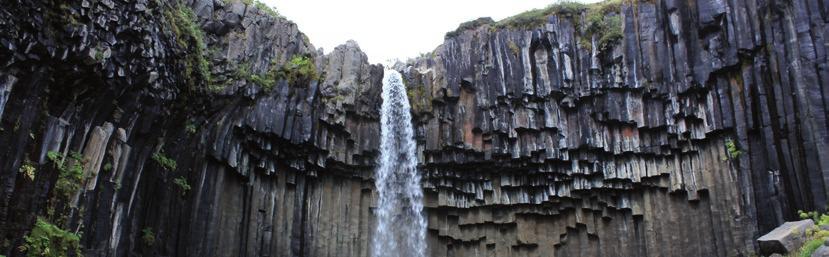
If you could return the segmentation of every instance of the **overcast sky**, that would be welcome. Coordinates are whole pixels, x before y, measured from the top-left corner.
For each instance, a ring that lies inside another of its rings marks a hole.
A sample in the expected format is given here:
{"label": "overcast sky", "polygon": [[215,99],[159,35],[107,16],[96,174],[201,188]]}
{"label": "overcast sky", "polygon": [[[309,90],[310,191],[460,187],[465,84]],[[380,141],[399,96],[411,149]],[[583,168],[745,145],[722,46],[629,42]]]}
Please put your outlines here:
{"label": "overcast sky", "polygon": [[[357,41],[372,63],[384,63],[389,59],[398,58],[402,60],[423,53],[430,52],[442,42],[445,33],[455,29],[460,23],[480,17],[490,17],[497,20],[534,8],[541,8],[559,0],[374,0],[259,0],[271,6],[275,6],[279,13],[298,24],[300,30],[308,36],[315,47],[323,47],[326,53],[350,39]],[[583,2],[595,2],[598,0],[579,0]]]}

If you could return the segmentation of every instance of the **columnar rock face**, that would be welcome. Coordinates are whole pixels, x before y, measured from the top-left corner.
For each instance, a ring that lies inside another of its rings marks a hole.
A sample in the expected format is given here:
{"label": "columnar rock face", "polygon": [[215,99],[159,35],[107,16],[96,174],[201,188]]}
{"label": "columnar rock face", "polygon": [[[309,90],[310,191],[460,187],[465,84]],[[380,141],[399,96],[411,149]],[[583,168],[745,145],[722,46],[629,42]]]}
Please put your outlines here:
{"label": "columnar rock face", "polygon": [[[237,1],[124,1],[118,0],[62,2],[60,1],[8,1],[0,12],[0,111],[3,123],[0,132],[0,255],[17,256],[27,254],[17,250],[37,216],[44,216],[68,230],[83,233],[81,245],[86,256],[325,256],[335,253],[350,256],[366,256],[373,220],[370,213],[373,169],[379,143],[379,112],[383,67],[370,64],[355,42],[346,43],[324,56],[312,47],[293,23],[258,7]],[[79,154],[83,169],[82,186],[65,214],[51,206],[59,171],[48,157],[50,151],[66,155]],[[302,56],[310,60],[318,76],[295,81],[274,74]],[[26,166],[35,168],[32,178],[21,172]],[[209,70],[199,70],[203,60]]]}
{"label": "columnar rock face", "polygon": [[[823,209],[829,195],[829,86],[826,60],[829,0],[726,1],[626,1],[618,11],[605,14],[620,19],[621,37],[604,46],[598,36],[586,36],[587,13],[553,16],[535,27],[501,27],[482,20],[480,27],[454,33],[432,54],[395,67],[404,74],[411,98],[427,210],[431,256],[749,256],[755,252],[754,238],[792,217],[795,209]],[[237,1],[102,0],[98,1],[6,0],[0,16],[0,255],[23,256],[20,247],[38,215],[82,236],[80,244],[86,256],[368,256],[374,223],[372,208],[376,201],[372,178],[378,153],[380,96],[383,67],[370,64],[355,42],[348,42],[326,55],[311,45],[295,24],[258,6]],[[78,190],[62,195],[66,168],[79,165]],[[306,59],[314,73],[302,69]]]}
{"label": "columnar rock face", "polygon": [[454,33],[430,55],[396,67],[406,74],[418,114],[417,120],[433,256],[748,256],[755,250],[752,241],[760,231],[768,231],[800,209],[825,208],[828,187],[829,145],[827,123],[829,92],[825,33],[829,16],[827,1],[625,1],[618,12],[623,35],[617,42],[599,50],[596,37],[585,38],[586,15],[556,15],[533,29],[498,28],[496,23]]}

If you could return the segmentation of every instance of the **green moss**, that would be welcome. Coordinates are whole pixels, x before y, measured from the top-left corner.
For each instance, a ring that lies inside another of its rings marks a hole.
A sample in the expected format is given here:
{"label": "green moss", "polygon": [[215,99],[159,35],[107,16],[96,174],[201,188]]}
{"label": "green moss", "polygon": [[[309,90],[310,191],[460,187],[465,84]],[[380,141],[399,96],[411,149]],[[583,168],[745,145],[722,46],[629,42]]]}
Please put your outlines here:
{"label": "green moss", "polygon": [[431,99],[429,99],[429,96],[426,91],[427,89],[425,85],[415,85],[407,87],[407,96],[409,100],[412,110],[416,113],[418,113],[431,110]]}
{"label": "green moss", "polygon": [[191,9],[183,5],[179,5],[178,7],[172,10],[165,10],[164,15],[172,30],[176,37],[176,42],[179,47],[188,51],[185,57],[185,78],[190,89],[194,89],[199,85],[202,80],[206,86],[211,90],[216,91],[221,90],[211,83],[211,78],[210,63],[206,57],[207,47],[204,41],[204,33],[198,24],[196,16]]}
{"label": "green moss", "polygon": [[234,2],[235,1],[239,1],[249,6],[252,5],[258,9],[262,10],[263,11],[269,15],[273,17],[281,17],[276,8],[268,6],[268,5],[259,1],[253,0],[224,0],[225,5],[226,4],[230,4]]}
{"label": "green moss", "polygon": [[58,13],[62,16],[64,21],[73,26],[78,26],[82,24],[78,21],[81,17],[78,14],[72,7],[65,3],[59,5],[59,9],[60,9]]}
{"label": "green moss", "polygon": [[142,240],[146,246],[153,246],[155,242],[156,237],[152,229],[153,228],[144,228],[142,231]]}
{"label": "green moss", "polygon": [[250,76],[250,65],[247,63],[242,63],[237,66],[233,75],[232,76],[237,79],[242,79],[246,78]]}
{"label": "green moss", "polygon": [[253,74],[248,77],[248,80],[253,83],[262,86],[266,91],[270,91],[276,83],[275,79],[271,72],[270,73],[262,75],[258,74]]}
{"label": "green moss", "polygon": [[277,69],[278,64],[276,59],[271,61],[269,70],[263,74],[255,74],[250,71],[250,65],[246,63],[238,66],[235,73],[233,77],[238,80],[244,80],[252,83],[257,85],[261,87],[266,91],[270,91],[276,85],[277,75],[279,69]]}
{"label": "green moss", "polygon": [[53,36],[58,35],[64,32],[67,26],[76,27],[81,25],[81,17],[79,12],[70,4],[65,1],[51,1],[50,3],[52,8],[46,8],[42,10],[43,26],[38,29],[42,30],[47,35]]}
{"label": "green moss", "polygon": [[600,49],[608,49],[611,45],[619,42],[623,37],[621,16],[615,16],[607,17],[605,20],[607,30],[604,31],[599,38]]}
{"label": "green moss", "polygon": [[30,234],[24,237],[25,244],[20,249],[26,252],[26,256],[31,257],[67,257],[71,255],[76,256],[82,256],[80,245],[80,235],[66,231],[51,223],[39,216]]}
{"label": "green moss", "polygon": [[725,144],[729,157],[729,158],[734,159],[738,159],[741,154],[742,154],[742,150],[739,149],[735,142],[731,139],[726,139]]}
{"label": "green moss", "polygon": [[343,95],[335,95],[331,97],[330,96],[330,101],[335,102],[341,102],[345,100],[345,96]]}
{"label": "green moss", "polygon": [[273,17],[280,17],[280,15],[276,9],[265,4],[259,1],[254,1],[254,6],[258,9],[262,10],[263,11],[267,14]]}
{"label": "green moss", "polygon": [[252,81],[251,77],[250,66],[248,63],[244,63],[237,66],[237,67],[232,77],[237,80],[241,80]]}
{"label": "green moss", "polygon": [[175,171],[177,167],[177,165],[176,161],[168,157],[161,151],[160,151],[158,152],[157,152],[152,155],[152,159],[161,166],[164,170],[171,171]]}
{"label": "green moss", "polygon": [[623,38],[622,29],[621,14],[620,16],[622,0],[610,0],[603,2],[593,4],[586,10],[584,27],[585,35],[581,38],[588,43],[580,42],[583,47],[589,48],[591,44],[590,41],[593,36],[597,36],[598,50],[606,50]]}
{"label": "green moss", "polygon": [[513,41],[509,41],[508,43],[508,47],[511,51],[513,55],[518,56],[520,55],[520,50],[521,50],[519,46]]}
{"label": "green moss", "polygon": [[508,28],[529,29],[537,27],[547,23],[547,18],[552,15],[573,16],[580,14],[583,11],[587,9],[588,5],[574,1],[561,1],[557,3],[547,6],[546,8],[530,10],[497,22],[496,25],[499,28]]}
{"label": "green moss", "polygon": [[192,188],[186,178],[182,176],[183,177],[181,177],[174,179],[174,183],[181,189],[181,194],[184,195]]}
{"label": "green moss", "polygon": [[277,78],[286,80],[290,83],[304,83],[319,79],[315,64],[314,64],[312,59],[307,56],[301,55],[295,56],[277,72]]}
{"label": "green moss", "polygon": [[104,59],[103,55],[103,51],[100,49],[95,49],[95,60],[99,62],[100,62]]}
{"label": "green moss", "polygon": [[454,37],[465,31],[469,30],[473,30],[485,25],[491,25],[495,23],[490,17],[483,17],[470,21],[465,22],[460,24],[456,30],[446,33],[445,38],[449,38]]}
{"label": "green moss", "polygon": [[[585,4],[574,1],[563,1],[550,5],[545,8],[531,10],[502,20],[497,22],[494,27],[499,28],[524,29],[533,29],[546,24],[549,16],[556,15],[563,18],[569,18],[577,27],[583,25],[583,33],[579,40],[579,44],[586,49],[592,46],[591,38],[595,35],[597,38],[597,42],[599,50],[606,50],[623,38],[622,27],[622,22],[620,12],[623,0],[607,0],[602,2],[591,4]],[[639,2],[643,0],[624,0],[631,3]],[[584,15],[584,24],[582,24],[582,15]]]}
{"label": "green moss", "polygon": [[239,1],[247,5],[249,5],[253,3],[253,0],[224,0],[225,5],[226,4],[229,4],[234,2]]}

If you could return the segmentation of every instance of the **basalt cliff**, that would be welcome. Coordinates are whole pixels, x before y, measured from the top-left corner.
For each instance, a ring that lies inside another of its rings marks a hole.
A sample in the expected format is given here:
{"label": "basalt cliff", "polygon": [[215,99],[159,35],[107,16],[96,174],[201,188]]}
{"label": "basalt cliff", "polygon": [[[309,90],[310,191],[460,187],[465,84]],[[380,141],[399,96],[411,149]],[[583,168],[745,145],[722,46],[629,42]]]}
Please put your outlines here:
{"label": "basalt cliff", "polygon": [[[428,227],[427,240],[429,256],[756,256],[756,238],[785,221],[796,219],[796,210],[825,210],[829,197],[829,34],[829,0],[623,0],[590,5],[559,5],[498,21],[479,19],[462,25],[431,53],[391,67],[403,74],[411,104]],[[377,200],[373,179],[379,153],[381,92],[384,67],[372,64],[354,41],[326,53],[313,47],[295,24],[260,3],[236,0],[2,0],[0,15],[0,256],[37,256],[44,251],[99,256],[369,256]]]}

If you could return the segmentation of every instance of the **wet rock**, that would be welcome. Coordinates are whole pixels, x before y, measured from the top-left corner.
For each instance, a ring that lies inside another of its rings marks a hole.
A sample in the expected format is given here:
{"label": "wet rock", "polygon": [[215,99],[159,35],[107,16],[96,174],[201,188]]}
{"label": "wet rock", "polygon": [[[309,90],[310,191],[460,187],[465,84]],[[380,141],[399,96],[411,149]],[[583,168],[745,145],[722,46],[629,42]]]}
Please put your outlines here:
{"label": "wet rock", "polygon": [[10,96],[10,92],[12,91],[12,88],[15,83],[17,79],[14,76],[8,75],[0,78],[0,119],[2,119],[5,106]]}

